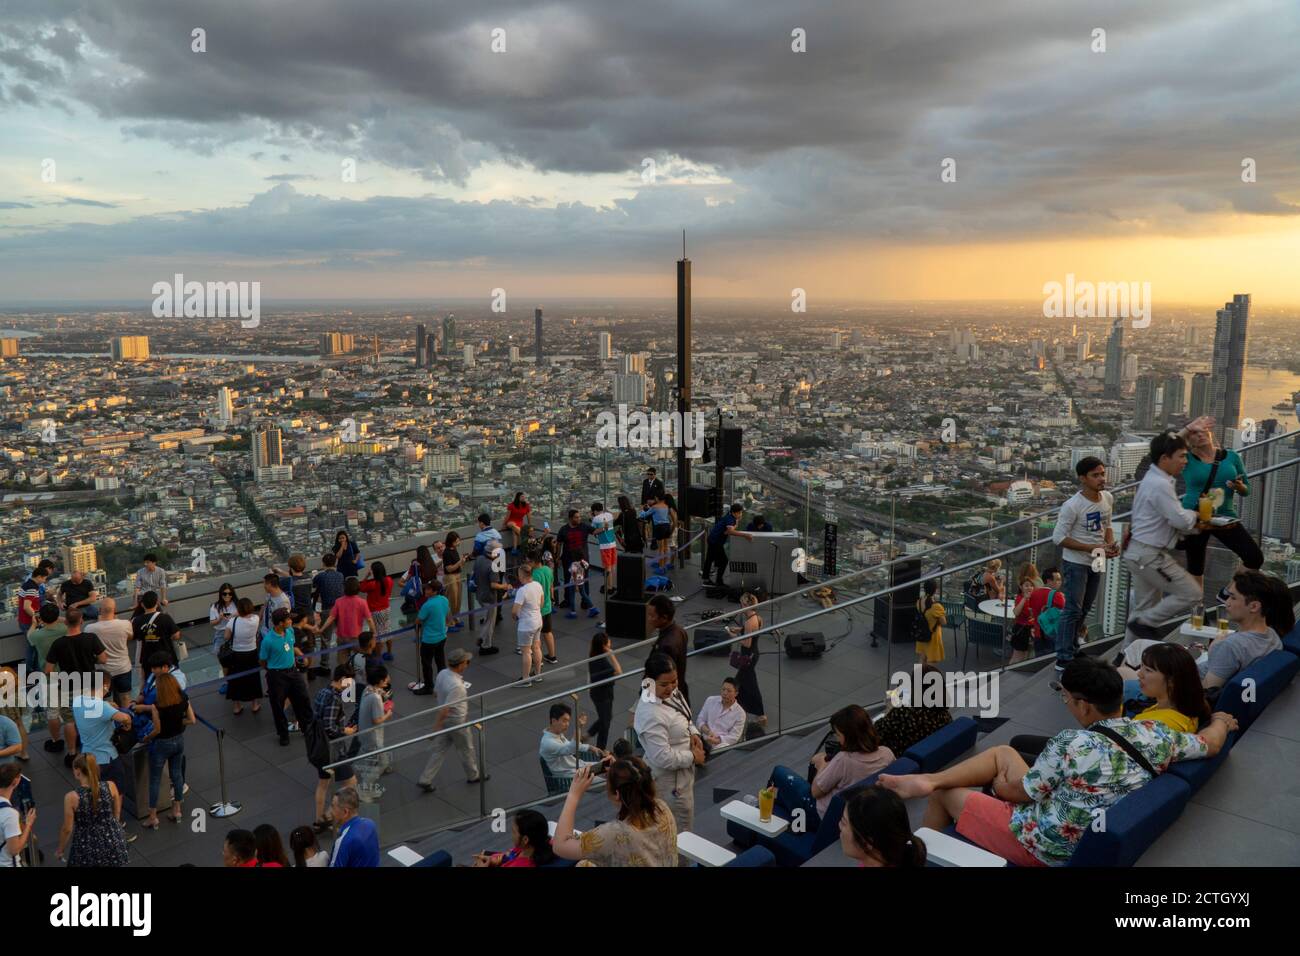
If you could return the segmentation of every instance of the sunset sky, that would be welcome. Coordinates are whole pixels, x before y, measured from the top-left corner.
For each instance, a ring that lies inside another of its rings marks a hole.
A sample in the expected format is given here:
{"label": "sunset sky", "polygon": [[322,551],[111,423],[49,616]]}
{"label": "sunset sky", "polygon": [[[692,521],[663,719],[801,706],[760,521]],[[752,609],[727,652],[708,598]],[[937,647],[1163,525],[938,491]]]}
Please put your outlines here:
{"label": "sunset sky", "polygon": [[[413,0],[136,0],[5,0],[0,40],[0,302],[151,299],[151,284],[181,271],[190,279],[261,280],[263,300],[310,297],[384,298],[486,296],[497,286],[519,296],[669,296],[684,227],[696,269],[696,295],[787,299],[795,286],[818,300],[1038,298],[1049,280],[1150,281],[1155,301],[1216,303],[1247,290],[1259,305],[1300,304],[1300,5],[1291,0],[1100,2],[1085,5],[1026,0],[790,4],[773,0],[481,2]],[[956,182],[940,182],[941,161],[956,159]],[[806,30],[808,52],[791,51],[794,29]],[[206,30],[206,53],[191,50],[193,28]],[[1241,181],[1245,158],[1255,160],[1256,182]],[[504,30],[506,52],[492,52],[493,29]],[[1093,29],[1105,29],[1106,52],[1094,52]],[[643,181],[644,160],[655,161],[656,181]],[[341,172],[354,159],[355,183]]]}

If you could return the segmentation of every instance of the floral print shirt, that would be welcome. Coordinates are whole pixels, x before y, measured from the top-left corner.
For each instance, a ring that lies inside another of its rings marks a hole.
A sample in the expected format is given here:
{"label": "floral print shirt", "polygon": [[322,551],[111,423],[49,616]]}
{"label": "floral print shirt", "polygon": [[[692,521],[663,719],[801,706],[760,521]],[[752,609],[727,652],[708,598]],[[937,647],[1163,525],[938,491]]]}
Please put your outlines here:
{"label": "floral print shirt", "polygon": [[[1032,855],[1049,866],[1066,864],[1084,833],[1104,819],[1104,810],[1150,781],[1150,775],[1114,742],[1098,732],[1073,728],[1053,736],[1021,782],[1031,802],[1015,805],[1010,822],[1011,832]],[[1098,722],[1126,738],[1158,772],[1163,773],[1173,761],[1207,757],[1208,747],[1202,736],[1178,732],[1157,721],[1113,718]]]}

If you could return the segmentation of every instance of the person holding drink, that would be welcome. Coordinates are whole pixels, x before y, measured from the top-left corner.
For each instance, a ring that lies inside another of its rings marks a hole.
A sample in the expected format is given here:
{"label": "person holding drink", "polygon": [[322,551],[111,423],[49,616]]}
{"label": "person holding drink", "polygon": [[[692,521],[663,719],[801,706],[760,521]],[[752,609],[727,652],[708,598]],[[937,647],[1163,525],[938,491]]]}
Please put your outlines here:
{"label": "person holding drink", "polygon": [[[1182,500],[1183,507],[1197,510],[1200,522],[1211,526],[1184,540],[1188,573],[1202,585],[1209,542],[1212,536],[1236,554],[1246,569],[1257,570],[1263,566],[1264,555],[1248,530],[1241,525],[1234,504],[1234,496],[1248,497],[1250,489],[1243,460],[1235,450],[1217,448],[1212,428],[1204,419],[1199,419],[1186,426],[1189,454],[1183,475],[1185,490]],[[1226,587],[1218,594],[1221,601],[1226,598]],[[1221,520],[1211,524],[1216,517]]]}

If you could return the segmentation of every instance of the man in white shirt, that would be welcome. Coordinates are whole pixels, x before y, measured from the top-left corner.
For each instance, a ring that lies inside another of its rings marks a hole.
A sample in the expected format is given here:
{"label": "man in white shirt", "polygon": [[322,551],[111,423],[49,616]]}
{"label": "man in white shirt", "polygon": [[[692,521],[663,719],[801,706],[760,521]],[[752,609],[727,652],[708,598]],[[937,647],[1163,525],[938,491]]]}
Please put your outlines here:
{"label": "man in white shirt", "polygon": [[118,706],[126,706],[131,698],[133,665],[131,661],[128,642],[133,638],[133,628],[131,622],[116,617],[116,599],[106,598],[99,604],[99,619],[85,627],[85,633],[97,636],[107,652],[107,659],[104,666],[111,683],[111,693]]}
{"label": "man in white shirt", "polygon": [[[441,707],[432,730],[437,731],[446,726],[455,726],[465,723],[468,715],[467,688],[463,675],[473,657],[468,651],[458,648],[448,652],[447,667],[439,671],[434,683],[436,699]],[[433,750],[417,782],[427,794],[436,790],[433,783],[450,749],[455,746],[467,775],[467,783],[480,783],[478,762],[470,727],[466,727],[432,738]]]}
{"label": "man in white shirt", "polygon": [[737,704],[738,684],[734,678],[726,677],[723,682],[719,695],[711,696],[707,698],[695,721],[706,746],[706,751],[735,744],[743,738],[746,720],[746,712]]}
{"label": "man in white shirt", "polygon": [[1130,528],[1125,537],[1124,560],[1131,574],[1133,593],[1132,615],[1127,624],[1125,646],[1135,639],[1160,639],[1170,622],[1185,614],[1203,595],[1202,586],[1177,562],[1172,553],[1180,535],[1209,528],[1209,524],[1200,522],[1197,512],[1183,507],[1176,493],[1175,481],[1185,468],[1187,457],[1187,444],[1181,436],[1172,432],[1158,434],[1151,442],[1150,452],[1151,466],[1139,486],[1132,509]]}
{"label": "man in white shirt", "polygon": [[518,584],[511,613],[517,623],[517,647],[522,657],[522,686],[526,687],[541,681],[542,657],[541,647],[542,609],[544,602],[544,590],[540,583],[532,580],[532,562],[525,559],[517,570]]}
{"label": "man in white shirt", "polygon": [[1055,639],[1057,679],[1074,656],[1077,637],[1095,601],[1101,576],[1095,558],[1117,558],[1120,552],[1112,530],[1113,497],[1104,487],[1106,479],[1106,464],[1098,457],[1088,456],[1077,462],[1076,471],[1080,481],[1080,490],[1062,506],[1053,535],[1053,541],[1061,550],[1065,606],[1061,614]]}
{"label": "man in white shirt", "polygon": [[[543,732],[538,753],[554,777],[571,780],[579,767],[592,767],[594,773],[599,773],[605,752],[595,747],[583,745],[575,750],[574,742],[566,736],[572,720],[572,710],[566,703],[556,703],[549,708],[549,728]],[[594,760],[580,760],[579,756],[594,757]]]}

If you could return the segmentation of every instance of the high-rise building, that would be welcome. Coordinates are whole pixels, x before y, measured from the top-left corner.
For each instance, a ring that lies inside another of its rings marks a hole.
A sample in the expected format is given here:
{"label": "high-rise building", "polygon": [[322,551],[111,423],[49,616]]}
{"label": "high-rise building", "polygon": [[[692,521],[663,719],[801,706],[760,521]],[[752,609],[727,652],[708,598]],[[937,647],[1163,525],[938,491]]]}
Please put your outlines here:
{"label": "high-rise building", "polygon": [[1251,300],[1250,294],[1237,294],[1224,308],[1217,311],[1211,370],[1211,384],[1210,413],[1214,418],[1221,442],[1225,428],[1237,427],[1240,418],[1244,373],[1247,360],[1248,325]]}
{"label": "high-rise building", "polygon": [[1076,357],[1078,361],[1087,361],[1091,356],[1091,338],[1089,332],[1083,332],[1078,341]]}
{"label": "high-rise building", "polygon": [[335,332],[321,333],[319,340],[320,346],[319,350],[322,357],[351,353],[355,347],[355,337],[350,334],[343,334]]}
{"label": "high-rise building", "polygon": [[647,389],[646,377],[641,374],[626,374],[614,373],[613,378],[613,400],[615,404],[625,404],[631,406],[640,406],[646,404]]}
{"label": "high-rise building", "polygon": [[1130,353],[1125,355],[1123,369],[1123,381],[1126,383],[1131,382],[1135,382],[1138,376],[1139,368],[1138,357],[1134,354]]}
{"label": "high-rise building", "polygon": [[512,345],[509,349],[509,361],[511,365],[521,362],[520,348],[521,347]]}
{"label": "high-rise building", "polygon": [[838,351],[843,348],[843,333],[836,330],[833,334],[832,346],[834,350]]}
{"label": "high-rise building", "polygon": [[0,338],[0,358],[15,357],[19,355],[19,338],[11,336],[9,337]]}
{"label": "high-rise building", "polygon": [[646,357],[645,353],[636,352],[638,353],[627,353],[622,356],[622,373],[626,375],[635,374],[640,374],[644,375],[646,370]]}
{"label": "high-rise building", "polygon": [[864,335],[860,329],[855,329],[851,334],[851,347],[861,347],[864,343]]}
{"label": "high-rise building", "polygon": [[1123,344],[1124,318],[1118,318],[1113,323],[1106,347],[1104,393],[1107,398],[1119,398],[1122,392],[1124,368],[1124,351]]}
{"label": "high-rise building", "polygon": [[1196,372],[1192,377],[1188,416],[1193,419],[1209,414],[1210,404],[1210,374],[1206,372]]}
{"label": "high-rise building", "polygon": [[1154,430],[1157,426],[1157,417],[1159,409],[1158,399],[1160,383],[1159,375],[1151,373],[1145,373],[1137,377],[1135,395],[1136,408],[1134,422],[1134,427],[1140,431],[1147,431]]}
{"label": "high-rise building", "polygon": [[1170,375],[1164,381],[1161,408],[1161,415],[1165,424],[1169,424],[1184,416],[1186,412],[1186,379],[1180,372]]}
{"label": "high-rise building", "polygon": [[[1244,527],[1257,537],[1264,526],[1264,506],[1269,483],[1286,479],[1288,468],[1279,472],[1248,479],[1252,494],[1243,498],[1238,496],[1234,502]],[[1276,419],[1267,419],[1257,424],[1256,443],[1243,449],[1239,453],[1247,472],[1254,473],[1281,459],[1270,458],[1271,450],[1278,442],[1261,443],[1282,433],[1287,429]]]}
{"label": "high-rise building", "polygon": [[543,342],[543,311],[541,307],[537,307],[534,314],[535,328],[535,357],[537,365],[541,365],[544,357]]}
{"label": "high-rise building", "polygon": [[95,546],[91,544],[85,544],[77,541],[70,545],[62,546],[62,556],[63,572],[70,574],[75,571],[80,571],[87,574],[98,568],[98,560]]}
{"label": "high-rise building", "polygon": [[1133,478],[1142,460],[1149,452],[1149,444],[1145,442],[1117,442],[1111,448],[1106,482],[1112,487]]}
{"label": "high-rise building", "polygon": [[612,335],[608,332],[599,332],[598,355],[599,361],[609,361],[612,357]]}
{"label": "high-rise building", "polygon": [[229,425],[233,420],[233,402],[232,393],[229,387],[222,386],[219,390],[217,399],[216,416],[219,422],[224,425]]}
{"label": "high-rise building", "polygon": [[463,348],[462,352],[464,367],[471,368],[475,366],[475,347],[471,344],[466,344]]}
{"label": "high-rise building", "polygon": [[[1122,633],[1125,629],[1128,616],[1128,598],[1131,580],[1126,561],[1119,559],[1106,560],[1106,566],[1103,578],[1102,611],[1103,632],[1108,635]],[[1114,521],[1113,528],[1116,541],[1122,541],[1126,522]]]}
{"label": "high-rise building", "polygon": [[456,322],[454,314],[448,313],[443,320],[443,355],[451,355],[456,342]]}
{"label": "high-rise building", "polygon": [[423,368],[425,357],[427,333],[427,328],[425,324],[421,323],[417,325],[416,333],[415,364],[416,368]]}
{"label": "high-rise building", "polygon": [[1195,347],[1202,345],[1202,330],[1197,327],[1188,327],[1185,332],[1185,345]]}
{"label": "high-rise building", "polygon": [[[1248,501],[1261,493],[1262,484],[1262,534],[1292,543],[1300,542],[1300,490],[1300,466],[1290,466],[1269,474],[1251,479],[1252,493]],[[1279,440],[1268,445],[1268,466],[1277,465],[1300,458],[1300,438],[1289,440]]]}
{"label": "high-rise building", "polygon": [[426,474],[443,475],[459,474],[461,470],[461,459],[458,452],[431,452],[425,455],[424,462]]}
{"label": "high-rise building", "polygon": [[425,340],[424,367],[431,369],[435,367],[436,359],[437,336],[428,333]]}
{"label": "high-rise building", "polygon": [[261,425],[255,429],[252,439],[252,454],[254,470],[283,464],[282,434],[279,428],[272,425]]}
{"label": "high-rise building", "polygon": [[111,345],[111,356],[114,361],[146,361],[150,358],[149,345],[149,338],[145,336],[120,336],[113,339]]}

